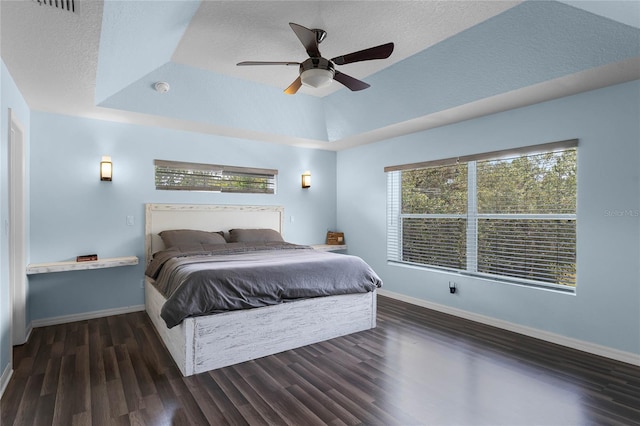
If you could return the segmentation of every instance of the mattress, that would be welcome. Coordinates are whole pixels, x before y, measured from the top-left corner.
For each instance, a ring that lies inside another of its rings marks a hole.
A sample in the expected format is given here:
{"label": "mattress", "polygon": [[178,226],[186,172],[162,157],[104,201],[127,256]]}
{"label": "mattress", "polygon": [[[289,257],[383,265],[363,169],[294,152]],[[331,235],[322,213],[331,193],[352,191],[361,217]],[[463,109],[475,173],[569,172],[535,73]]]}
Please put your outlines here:
{"label": "mattress", "polygon": [[382,285],[382,281],[369,265],[357,256],[317,251],[307,246],[276,242],[264,243],[231,243],[222,245],[198,246],[165,250],[155,254],[145,273],[152,279],[153,284],[166,299],[161,311],[161,316],[169,328],[175,327],[188,317],[212,314],[242,309],[248,309],[278,304],[300,299],[335,295],[371,292]]}

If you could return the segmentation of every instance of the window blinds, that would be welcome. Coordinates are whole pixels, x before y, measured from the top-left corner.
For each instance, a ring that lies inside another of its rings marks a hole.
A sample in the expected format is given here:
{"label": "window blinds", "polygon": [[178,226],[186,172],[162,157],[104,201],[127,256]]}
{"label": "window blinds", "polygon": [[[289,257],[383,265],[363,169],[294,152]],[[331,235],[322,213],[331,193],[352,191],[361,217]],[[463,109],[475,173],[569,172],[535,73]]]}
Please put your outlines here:
{"label": "window blinds", "polygon": [[492,153],[491,157],[485,155],[432,163],[417,163],[420,167],[395,166],[387,168],[388,188],[388,257],[390,261],[420,265],[537,284],[572,287],[576,284],[576,140],[519,149],[515,151]]}
{"label": "window blinds", "polygon": [[156,189],[171,190],[205,191],[222,192],[275,194],[277,170],[239,167],[220,165],[154,160]]}

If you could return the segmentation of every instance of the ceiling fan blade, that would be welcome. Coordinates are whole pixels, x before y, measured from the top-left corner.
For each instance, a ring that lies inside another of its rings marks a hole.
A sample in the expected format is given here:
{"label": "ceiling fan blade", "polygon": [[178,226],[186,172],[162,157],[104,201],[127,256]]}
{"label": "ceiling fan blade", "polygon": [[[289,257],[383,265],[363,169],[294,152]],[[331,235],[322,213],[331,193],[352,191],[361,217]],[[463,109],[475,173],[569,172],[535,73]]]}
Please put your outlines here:
{"label": "ceiling fan blade", "polygon": [[288,23],[294,32],[305,48],[305,49],[310,57],[321,57],[319,50],[316,32],[309,29],[300,25],[293,23]]}
{"label": "ceiling fan blade", "polygon": [[364,61],[378,59],[385,59],[390,56],[394,49],[394,44],[393,42],[381,45],[355,52],[344,55],[331,59],[332,62],[337,65],[342,65],[360,61]]}
{"label": "ceiling fan blade", "polygon": [[334,76],[334,80],[339,82],[348,88],[352,91],[358,91],[363,90],[371,86],[370,85],[362,81],[340,72],[336,70]]}
{"label": "ceiling fan blade", "polygon": [[298,62],[280,62],[258,61],[244,61],[236,64],[238,65],[236,66],[243,66],[264,65],[283,65],[290,66],[294,65],[298,66],[301,64]]}
{"label": "ceiling fan blade", "polygon": [[298,91],[302,84],[301,77],[299,77],[283,92],[286,94],[292,95],[296,93]]}

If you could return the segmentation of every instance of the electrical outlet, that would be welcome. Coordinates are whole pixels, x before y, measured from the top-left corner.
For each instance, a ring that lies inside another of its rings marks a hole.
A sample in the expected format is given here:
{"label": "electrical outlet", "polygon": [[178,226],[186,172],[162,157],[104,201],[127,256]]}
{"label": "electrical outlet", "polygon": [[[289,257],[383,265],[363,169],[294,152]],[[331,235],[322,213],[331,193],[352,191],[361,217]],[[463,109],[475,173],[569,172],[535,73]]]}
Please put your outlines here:
{"label": "electrical outlet", "polygon": [[457,284],[453,281],[449,281],[449,289],[451,294],[455,294],[457,290],[456,285]]}

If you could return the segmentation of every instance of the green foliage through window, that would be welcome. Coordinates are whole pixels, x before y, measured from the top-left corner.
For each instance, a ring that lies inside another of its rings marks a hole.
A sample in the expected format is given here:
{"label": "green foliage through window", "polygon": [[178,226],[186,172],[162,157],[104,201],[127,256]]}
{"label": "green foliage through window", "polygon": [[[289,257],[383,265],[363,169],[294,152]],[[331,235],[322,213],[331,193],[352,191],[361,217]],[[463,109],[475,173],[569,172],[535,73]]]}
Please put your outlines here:
{"label": "green foliage through window", "polygon": [[155,160],[155,189],[172,190],[203,191],[245,193],[254,193],[275,194],[277,170],[238,167],[218,165]]}
{"label": "green foliage through window", "polygon": [[533,147],[530,151],[504,157],[498,153],[461,160],[441,161],[432,166],[395,166],[388,173],[388,250],[389,260],[517,281],[527,283],[559,286],[567,288],[576,286],[576,190],[577,154],[576,141],[568,141],[572,146],[540,151],[540,147]]}
{"label": "green foliage through window", "polygon": [[418,169],[406,171],[402,175],[402,212],[406,214],[436,213],[443,214],[462,214],[467,212],[467,164]]}
{"label": "green foliage through window", "polygon": [[478,202],[478,213],[529,213],[534,214],[575,213],[576,207],[576,149],[559,152],[550,152],[497,160],[481,161],[477,162]]}

